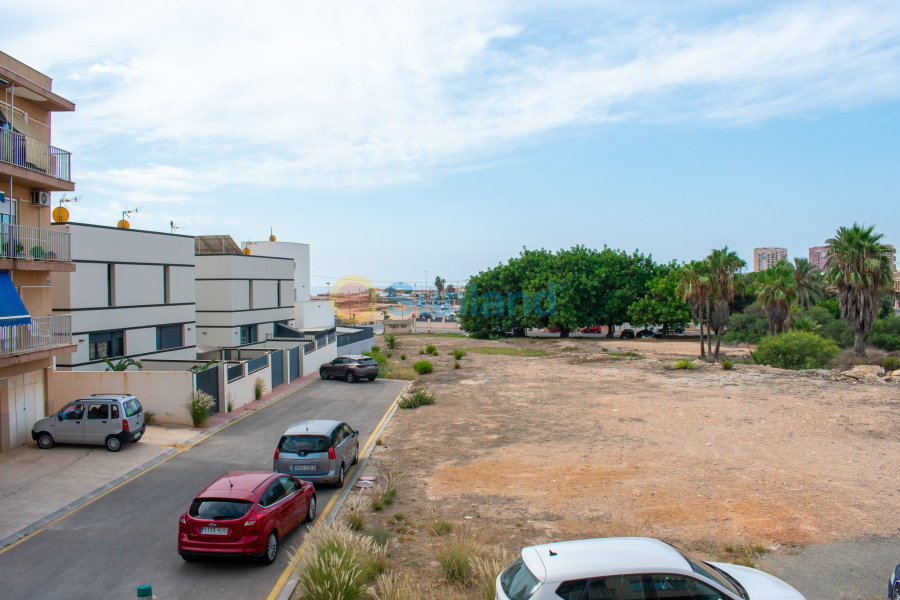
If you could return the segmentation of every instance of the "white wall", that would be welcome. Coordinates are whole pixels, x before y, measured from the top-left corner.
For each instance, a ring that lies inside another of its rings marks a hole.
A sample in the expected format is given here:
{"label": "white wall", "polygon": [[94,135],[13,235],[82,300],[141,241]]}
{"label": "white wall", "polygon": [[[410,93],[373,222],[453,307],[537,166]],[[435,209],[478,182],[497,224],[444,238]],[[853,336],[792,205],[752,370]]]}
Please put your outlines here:
{"label": "white wall", "polygon": [[242,248],[250,248],[252,255],[282,257],[294,259],[294,287],[296,291],[296,298],[291,294],[288,302],[298,301],[303,302],[310,300],[309,288],[310,284],[310,244],[284,242],[258,241],[242,242]]}
{"label": "white wall", "polygon": [[309,301],[307,302],[298,302],[294,304],[294,327],[301,329],[307,329],[326,328],[333,327],[335,322],[335,315],[328,301]]}

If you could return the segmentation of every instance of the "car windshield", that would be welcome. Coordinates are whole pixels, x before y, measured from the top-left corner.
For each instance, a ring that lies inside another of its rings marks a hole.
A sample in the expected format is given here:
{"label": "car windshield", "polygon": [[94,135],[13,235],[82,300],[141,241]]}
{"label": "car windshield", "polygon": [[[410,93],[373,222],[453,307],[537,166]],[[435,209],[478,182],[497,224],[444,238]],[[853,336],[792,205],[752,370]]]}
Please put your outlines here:
{"label": "car windshield", "polygon": [[501,574],[500,579],[501,586],[504,592],[510,600],[526,600],[531,597],[540,585],[539,581],[530,571],[524,563],[523,559],[520,557]]}
{"label": "car windshield", "polygon": [[715,582],[736,595],[745,599],[749,598],[747,594],[736,580],[722,571],[709,564],[699,560],[679,549],[678,550],[687,561],[694,572]]}
{"label": "car windshield", "polygon": [[195,499],[192,504],[189,510],[189,516],[199,519],[222,520],[237,519],[246,515],[252,504],[250,501],[232,500],[204,499]]}
{"label": "car windshield", "polygon": [[131,399],[124,402],[124,406],[125,412],[126,417],[131,417],[138,413],[142,412],[142,407],[137,399]]}
{"label": "car windshield", "polygon": [[331,445],[330,439],[322,436],[302,435],[282,436],[278,448],[279,452],[298,454],[304,455],[310,453],[328,452]]}

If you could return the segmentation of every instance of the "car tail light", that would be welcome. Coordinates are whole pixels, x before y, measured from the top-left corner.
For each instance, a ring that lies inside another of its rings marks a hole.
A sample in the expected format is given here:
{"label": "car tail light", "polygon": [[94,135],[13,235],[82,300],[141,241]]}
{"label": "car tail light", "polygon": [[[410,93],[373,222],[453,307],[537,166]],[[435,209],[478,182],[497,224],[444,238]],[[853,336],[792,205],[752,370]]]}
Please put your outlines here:
{"label": "car tail light", "polygon": [[184,516],[183,516],[179,518],[179,522],[180,526],[182,526],[186,525],[186,520]]}
{"label": "car tail light", "polygon": [[273,459],[278,461],[280,453],[278,448],[276,448]]}
{"label": "car tail light", "polygon": [[257,523],[258,516],[252,513],[251,512],[246,520],[243,525],[245,530],[255,530],[259,527]]}
{"label": "car tail light", "polygon": [[129,431],[129,424],[127,419],[123,419],[122,424],[123,431]]}
{"label": "car tail light", "polygon": [[329,459],[336,459],[336,455],[335,448],[334,446],[331,446],[328,451],[328,455]]}

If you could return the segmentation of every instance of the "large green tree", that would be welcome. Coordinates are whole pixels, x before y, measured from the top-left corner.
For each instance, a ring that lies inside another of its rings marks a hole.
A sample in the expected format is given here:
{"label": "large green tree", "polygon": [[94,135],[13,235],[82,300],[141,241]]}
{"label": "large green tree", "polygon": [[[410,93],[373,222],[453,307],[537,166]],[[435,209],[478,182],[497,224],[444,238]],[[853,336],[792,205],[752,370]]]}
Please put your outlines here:
{"label": "large green tree", "polygon": [[826,267],[826,281],[837,289],[840,303],[841,316],[848,324],[855,335],[854,354],[865,357],[865,337],[871,329],[879,310],[881,292],[892,287],[893,277],[887,246],[881,242],[883,235],[874,231],[874,226],[867,227],[854,223],[853,227],[842,227],[837,230],[835,237],[827,240],[829,252]]}
{"label": "large green tree", "polygon": [[662,325],[666,333],[670,325],[687,324],[691,319],[690,307],[677,293],[681,275],[680,267],[674,262],[664,265],[660,265],[656,270],[656,275],[648,282],[646,293],[630,305],[628,312],[628,321],[633,324],[655,324]]}
{"label": "large green tree", "polygon": [[790,313],[790,309],[797,297],[797,284],[793,276],[793,268],[785,261],[781,261],[765,270],[757,278],[755,284],[757,291],[757,300],[764,308],[769,321],[769,335],[775,335],[786,330],[785,324]]}
{"label": "large green tree", "polygon": [[730,303],[734,298],[735,290],[740,284],[740,271],[747,265],[735,252],[725,248],[713,250],[707,258],[707,262],[710,274],[712,307],[710,325],[716,330],[716,345],[713,358],[718,361],[720,349],[721,339],[724,328],[730,324]]}
{"label": "large green tree", "polygon": [[805,309],[817,303],[824,298],[825,290],[825,285],[820,271],[805,258],[795,257],[793,268],[793,277],[795,281],[797,290],[797,300]]}

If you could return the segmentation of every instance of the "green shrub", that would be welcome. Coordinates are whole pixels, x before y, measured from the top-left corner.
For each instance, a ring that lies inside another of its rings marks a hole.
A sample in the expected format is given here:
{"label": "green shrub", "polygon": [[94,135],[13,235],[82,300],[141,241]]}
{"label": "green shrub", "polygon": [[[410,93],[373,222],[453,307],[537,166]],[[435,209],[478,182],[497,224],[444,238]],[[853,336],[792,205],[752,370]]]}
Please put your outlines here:
{"label": "green shrub", "polygon": [[420,389],[412,392],[410,398],[414,399],[419,405],[429,405],[434,404],[435,400],[434,396],[430,394],[424,389]]}
{"label": "green shrub", "polygon": [[194,427],[200,427],[206,422],[209,416],[210,412],[216,401],[207,393],[197,390],[190,395],[184,406],[189,411]]}
{"label": "green shrub", "polygon": [[434,345],[428,344],[425,348],[425,353],[430,354],[436,354],[436,348]]}
{"label": "green shrub", "polygon": [[401,347],[402,343],[397,339],[396,335],[390,334],[384,336],[384,341],[386,345],[389,349],[396,349]]}
{"label": "green shrub", "polygon": [[887,371],[891,371],[900,370],[900,358],[893,356],[888,356],[883,359],[881,366]]}
{"label": "green shrub", "polygon": [[731,321],[727,331],[723,337],[723,342],[729,342],[736,341],[753,344],[758,343],[761,338],[768,334],[769,326],[769,321],[762,306],[755,302],[746,308],[743,312],[732,314],[730,320]]}
{"label": "green shrub", "polygon": [[453,356],[455,360],[459,360],[463,358],[465,356],[465,352],[460,349],[454,349],[453,352]]}
{"label": "green shrub", "polygon": [[424,360],[414,363],[414,369],[417,374],[421,375],[428,374],[433,372],[433,364],[429,361]]}
{"label": "green shrub", "polygon": [[449,533],[453,531],[453,526],[450,521],[442,520],[435,520],[431,522],[430,527],[431,533],[436,536],[442,536]]}
{"label": "green shrub", "polygon": [[354,511],[349,514],[347,518],[348,526],[351,530],[356,531],[360,531],[364,529],[365,525],[365,517],[363,513],[358,511]]}
{"label": "green shrub", "polygon": [[665,369],[674,370],[694,370],[698,368],[696,364],[690,359],[685,358],[677,361],[674,363],[664,366]]}
{"label": "green shrub", "polygon": [[401,399],[398,403],[399,408],[404,409],[412,409],[416,408],[420,405],[411,398],[407,397]]}
{"label": "green shrub", "polygon": [[156,419],[155,418],[156,413],[149,411],[144,411],[144,421],[145,425],[149,426],[155,424]]}
{"label": "green shrub", "polygon": [[463,584],[467,583],[471,578],[473,573],[471,562],[477,555],[477,548],[473,539],[466,536],[458,536],[445,539],[438,547],[435,554],[435,558],[440,565],[441,571],[445,579]]}
{"label": "green shrub", "polygon": [[386,569],[386,550],[370,537],[354,534],[348,527],[336,525],[324,527],[314,527],[306,539],[311,549],[304,553],[297,565],[298,585],[300,596],[306,600],[360,600],[366,596],[368,589],[367,582],[372,580]]}
{"label": "green shrub", "polygon": [[454,362],[454,369],[459,369],[461,365],[460,364],[459,362]]}
{"label": "green shrub", "polygon": [[768,336],[760,341],[756,351],[750,354],[756,363],[786,369],[808,369],[825,368],[831,359],[835,358],[840,353],[840,349],[834,341],[823,338],[816,334],[803,332],[787,332],[773,337]]}
{"label": "green shrub", "polygon": [[887,352],[900,350],[900,317],[895,315],[891,315],[886,318],[879,319],[874,323],[867,339],[868,343]]}
{"label": "green shrub", "polygon": [[731,370],[735,364],[731,361],[727,360],[724,360],[720,363],[723,370]]}
{"label": "green shrub", "polygon": [[425,354],[425,350],[424,349],[420,349],[419,352],[420,355],[424,355]]}
{"label": "green shrub", "polygon": [[855,337],[848,324],[844,321],[840,319],[833,319],[829,321],[822,323],[822,328],[819,332],[822,337],[832,340],[841,348],[850,348],[854,345]]}
{"label": "green shrub", "polygon": [[837,296],[830,298],[824,299],[818,302],[817,307],[826,310],[835,320],[840,319],[840,309],[839,300]]}
{"label": "green shrub", "polygon": [[371,348],[372,353],[373,352],[380,353],[381,349],[381,347],[377,345],[373,345]]}
{"label": "green shrub", "polygon": [[267,390],[267,386],[265,380],[261,377],[257,377],[254,381],[254,395],[256,400],[260,400]]}
{"label": "green shrub", "polygon": [[374,511],[378,512],[384,509],[385,504],[380,496],[374,496],[371,501],[371,506]]}
{"label": "green shrub", "polygon": [[387,352],[386,355],[387,359],[392,358],[393,354],[392,352]]}
{"label": "green shrub", "polygon": [[403,513],[395,513],[392,517],[396,522],[400,522],[404,520],[404,518],[405,518]]}
{"label": "green shrub", "polygon": [[488,338],[493,341],[497,341],[501,339],[502,339],[503,336],[499,334],[495,334],[493,333],[488,335]]}
{"label": "green shrub", "polygon": [[405,353],[401,353],[400,357],[401,359],[402,360],[406,360],[407,356]]}
{"label": "green shrub", "polygon": [[383,528],[377,528],[371,532],[370,536],[375,543],[382,547],[386,547],[391,537],[391,533],[387,530]]}

